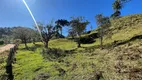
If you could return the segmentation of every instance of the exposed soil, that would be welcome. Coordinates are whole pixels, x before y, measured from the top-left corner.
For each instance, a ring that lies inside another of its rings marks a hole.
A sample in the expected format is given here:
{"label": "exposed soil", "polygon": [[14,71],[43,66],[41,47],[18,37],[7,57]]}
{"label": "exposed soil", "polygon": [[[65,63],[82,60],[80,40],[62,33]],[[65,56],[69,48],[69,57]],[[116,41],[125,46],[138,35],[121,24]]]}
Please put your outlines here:
{"label": "exposed soil", "polygon": [[[10,48],[14,47],[14,44],[7,44],[7,45],[0,47],[0,53],[2,53],[5,51],[10,50]],[[0,54],[0,55],[1,55],[2,54]]]}

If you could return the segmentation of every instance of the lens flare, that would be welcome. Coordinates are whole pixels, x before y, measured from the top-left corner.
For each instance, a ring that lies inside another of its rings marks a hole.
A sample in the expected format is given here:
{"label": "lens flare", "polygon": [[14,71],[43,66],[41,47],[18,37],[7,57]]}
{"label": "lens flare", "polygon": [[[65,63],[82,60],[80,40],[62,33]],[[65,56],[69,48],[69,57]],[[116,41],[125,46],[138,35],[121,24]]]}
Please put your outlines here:
{"label": "lens flare", "polygon": [[35,18],[32,13],[30,9],[25,0],[23,0],[23,2],[25,5],[31,16],[34,22],[39,33],[42,39],[42,37],[41,32],[35,19]]}

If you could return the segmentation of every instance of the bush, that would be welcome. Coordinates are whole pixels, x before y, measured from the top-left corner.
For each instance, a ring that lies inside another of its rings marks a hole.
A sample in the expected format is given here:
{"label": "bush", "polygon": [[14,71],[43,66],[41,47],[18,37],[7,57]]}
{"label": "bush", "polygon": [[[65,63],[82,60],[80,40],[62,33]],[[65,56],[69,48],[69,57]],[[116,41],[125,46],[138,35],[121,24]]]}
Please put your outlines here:
{"label": "bush", "polygon": [[44,58],[47,59],[51,60],[61,58],[59,57],[64,57],[65,55],[63,50],[54,48],[49,48],[45,50],[43,49],[41,52]]}
{"label": "bush", "polygon": [[49,78],[50,78],[50,74],[48,73],[41,73],[37,75],[36,76],[36,77],[32,79],[35,80],[45,80]]}
{"label": "bush", "polygon": [[87,36],[88,37],[84,37],[80,39],[80,42],[83,44],[87,44],[95,42],[94,38]]}
{"label": "bush", "polygon": [[0,45],[3,45],[4,43],[4,41],[0,41]]}
{"label": "bush", "polygon": [[[86,37],[81,37],[80,42],[82,44],[89,44],[95,42],[94,38],[89,36],[84,36]],[[78,42],[79,38],[77,38],[76,37],[75,42]]]}
{"label": "bush", "polygon": [[19,39],[17,39],[13,40],[14,45],[15,44],[19,44],[23,42]]}
{"label": "bush", "polygon": [[99,38],[99,34],[97,33],[93,33],[88,36],[95,39],[98,38]]}
{"label": "bush", "polygon": [[90,34],[91,32],[92,31],[88,31],[87,34]]}

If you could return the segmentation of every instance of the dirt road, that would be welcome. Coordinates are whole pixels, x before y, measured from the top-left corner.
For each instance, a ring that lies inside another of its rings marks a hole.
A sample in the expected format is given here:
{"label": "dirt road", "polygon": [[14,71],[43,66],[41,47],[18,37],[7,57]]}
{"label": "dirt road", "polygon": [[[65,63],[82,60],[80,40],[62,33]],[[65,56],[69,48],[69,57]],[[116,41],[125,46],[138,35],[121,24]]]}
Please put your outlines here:
{"label": "dirt road", "polygon": [[7,44],[7,45],[0,47],[0,53],[1,53],[7,50],[10,50],[10,48],[14,47],[14,44]]}

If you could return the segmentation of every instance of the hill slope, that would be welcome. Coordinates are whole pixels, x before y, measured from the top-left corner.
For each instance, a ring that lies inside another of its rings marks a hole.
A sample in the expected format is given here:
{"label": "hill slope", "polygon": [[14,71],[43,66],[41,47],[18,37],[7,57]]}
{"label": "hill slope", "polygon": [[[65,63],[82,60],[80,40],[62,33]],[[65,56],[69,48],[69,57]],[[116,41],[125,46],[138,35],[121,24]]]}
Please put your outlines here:
{"label": "hill slope", "polygon": [[[131,15],[122,17],[118,19],[112,20],[111,21],[111,26],[110,26],[107,34],[105,34],[103,43],[105,44],[103,45],[113,44],[113,42],[123,42],[128,41],[137,36],[137,37],[142,35],[142,14],[134,14],[136,15]],[[82,36],[84,37],[94,35],[94,33],[98,33],[98,30],[97,29],[93,31],[89,34],[85,35]],[[98,41],[98,40],[95,36],[94,38]],[[98,44],[97,43],[97,42],[93,44],[100,45]]]}
{"label": "hill slope", "polygon": [[[18,52],[16,56],[17,59],[16,64],[12,65],[14,66],[14,74],[15,80],[68,80],[142,80],[142,15],[138,14],[139,15],[133,15],[127,16],[114,20],[111,21],[112,25],[109,29],[109,34],[106,34],[104,39],[104,43],[105,49],[101,50],[99,48],[99,39],[97,38],[93,38],[97,41],[91,44],[82,44],[82,48],[77,48],[77,44],[74,42],[70,40],[65,39],[51,40],[49,43],[49,47],[52,48],[56,48],[58,53],[57,54],[53,52],[53,54],[47,53],[42,51],[43,45],[40,43],[36,43],[36,45],[31,44],[28,44],[31,50],[27,50],[23,49],[24,45],[20,44]],[[0,63],[0,68],[3,73],[0,73],[0,78],[5,74],[3,68],[4,70],[4,64],[6,63],[2,63],[1,65]],[[94,32],[93,30],[90,34],[84,35],[83,36],[83,37],[91,35],[94,33],[98,33],[96,29]],[[67,51],[71,51],[69,52],[67,54]]]}

